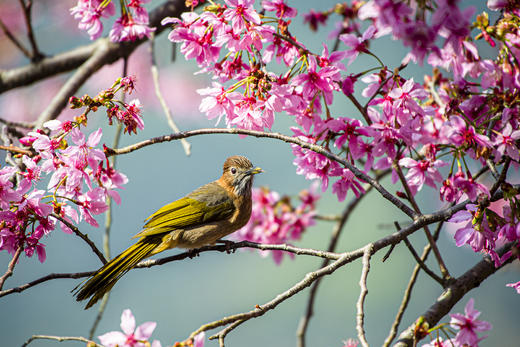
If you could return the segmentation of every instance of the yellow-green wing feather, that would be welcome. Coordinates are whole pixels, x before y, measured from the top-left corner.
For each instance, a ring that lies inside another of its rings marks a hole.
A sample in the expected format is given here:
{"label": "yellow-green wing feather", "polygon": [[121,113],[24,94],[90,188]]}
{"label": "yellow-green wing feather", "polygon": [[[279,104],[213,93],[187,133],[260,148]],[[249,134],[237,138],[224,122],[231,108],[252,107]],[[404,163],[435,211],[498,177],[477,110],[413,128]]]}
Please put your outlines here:
{"label": "yellow-green wing feather", "polygon": [[225,190],[214,181],[194,191],[187,196],[164,206],[146,219],[143,230],[133,237],[142,237],[166,233],[180,229],[227,218],[232,215],[235,209],[233,202]]}

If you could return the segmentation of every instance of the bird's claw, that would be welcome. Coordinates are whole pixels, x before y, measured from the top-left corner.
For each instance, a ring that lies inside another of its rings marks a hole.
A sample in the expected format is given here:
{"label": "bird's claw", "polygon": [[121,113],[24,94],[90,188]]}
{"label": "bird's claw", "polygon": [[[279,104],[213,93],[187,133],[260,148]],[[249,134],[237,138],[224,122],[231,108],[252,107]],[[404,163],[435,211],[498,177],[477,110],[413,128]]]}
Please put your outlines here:
{"label": "bird's claw", "polygon": [[236,248],[232,248],[233,245],[234,247],[235,242],[227,240],[217,240],[217,243],[220,243],[225,245],[225,250],[227,254],[234,253],[236,250]]}

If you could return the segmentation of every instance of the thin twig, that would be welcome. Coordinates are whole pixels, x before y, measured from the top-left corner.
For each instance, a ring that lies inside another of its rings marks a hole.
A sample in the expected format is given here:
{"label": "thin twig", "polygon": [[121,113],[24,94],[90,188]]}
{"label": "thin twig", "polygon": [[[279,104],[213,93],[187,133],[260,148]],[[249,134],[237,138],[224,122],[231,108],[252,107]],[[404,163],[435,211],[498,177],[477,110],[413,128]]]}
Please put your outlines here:
{"label": "thin twig", "polygon": [[50,215],[66,225],[68,227],[77,235],[87,243],[103,264],[106,264],[107,262],[106,258],[104,256],[94,243],[89,239],[87,235],[83,234],[77,227],[60,216],[54,213]]}
{"label": "thin twig", "polygon": [[[413,271],[403,295],[403,298],[393,323],[392,324],[389,334],[384,342],[383,347],[388,347],[391,343],[397,334],[397,330],[400,324],[402,318],[410,300],[412,291],[417,279],[419,273],[421,268],[417,263]],[[431,248],[429,242],[424,248],[421,257],[421,261],[425,262],[430,254]],[[435,240],[437,240],[440,234],[444,222],[442,221],[438,223],[434,236],[433,234]]]}
{"label": "thin twig", "polygon": [[315,215],[314,218],[316,220],[324,221],[337,222],[341,221],[342,217],[341,215]]}
{"label": "thin twig", "polygon": [[446,283],[442,278],[438,276],[431,270],[430,270],[418,255],[413,247],[409,241],[406,237],[403,241],[407,247],[417,263],[421,268],[424,271],[434,280],[439,283],[442,287],[445,287]]}
{"label": "thin twig", "polygon": [[100,305],[95,319],[89,332],[89,339],[93,339],[98,326],[102,318],[104,313],[107,306],[110,295],[110,291],[109,290],[103,297]]}
{"label": "thin twig", "polygon": [[[108,262],[111,258],[110,245],[110,235],[112,223],[112,217],[113,199],[108,196],[107,203],[107,209],[105,213],[105,225],[103,239],[103,252]],[[89,332],[89,339],[93,339],[98,326],[101,321],[108,303],[110,295],[110,290],[103,297],[95,319]],[[115,147],[119,146],[119,142],[121,137],[123,126],[122,128],[122,123],[118,123],[114,137],[113,146]],[[128,68],[128,61],[129,57],[125,57],[123,60],[123,66],[121,76],[127,76]],[[116,166],[117,157],[113,155],[109,160],[111,166],[114,170]],[[124,103],[127,94],[122,91],[121,100]]]}
{"label": "thin twig", "polygon": [[[358,198],[352,200],[347,205],[341,216],[341,218],[335,226],[330,238],[327,250],[330,252],[334,252],[336,248],[341,233],[347,221],[358,205],[373,187],[365,183],[364,187],[365,193]],[[305,337],[308,325],[313,314],[315,298],[322,279],[320,278],[313,283],[310,289],[306,307],[305,313],[301,318],[296,332],[297,340],[297,347],[305,347]],[[326,258],[319,267],[322,268],[328,265],[330,261]],[[375,178],[378,180],[390,172],[388,169],[387,171],[380,174]]]}
{"label": "thin twig", "polygon": [[21,43],[7,27],[0,18],[0,28],[4,33],[9,40],[28,58],[30,59],[31,58],[31,54],[28,49],[24,47]]}
{"label": "thin twig", "polygon": [[13,145],[7,146],[0,145],[0,150],[3,150],[15,153],[22,154],[29,156],[33,156],[34,153],[29,150],[24,149]]}
{"label": "thin twig", "polygon": [[373,244],[370,244],[365,247],[364,254],[362,260],[362,270],[361,277],[359,283],[361,289],[359,297],[356,306],[357,311],[356,318],[356,329],[358,333],[358,338],[360,342],[364,347],[369,347],[368,343],[366,339],[364,328],[364,304],[366,297],[368,293],[367,282],[368,273],[370,269],[370,259],[373,253],[374,249]]}
{"label": "thin twig", "polygon": [[250,311],[229,316],[213,322],[203,325],[199,328],[190,334],[190,338],[194,338],[198,333],[234,323],[237,326],[249,320],[249,319],[258,317],[275,308],[281,303],[285,301],[309,286],[318,278],[332,273],[339,268],[353,260],[352,255],[346,253],[337,260],[326,267],[320,269],[306,274],[304,278],[287,290],[280,294],[270,301],[263,305],[256,305],[255,309]]}
{"label": "thin twig", "polygon": [[95,51],[72,75],[65,83],[37,119],[35,128],[41,128],[45,122],[56,118],[66,106],[69,99],[73,94],[77,92],[82,85],[98,70],[105,64],[106,56],[110,49],[110,42],[102,40]]}
{"label": "thin twig", "polygon": [[[74,70],[81,66],[97,52],[100,45],[105,45],[108,39],[106,38],[96,40],[96,42],[89,44],[49,57],[44,58],[37,64],[31,63],[21,67],[0,71],[0,93],[22,86],[25,86],[39,81],[43,79]],[[162,3],[149,12],[149,26],[156,28],[155,33],[156,35],[171,27],[161,25],[162,19],[166,17],[178,17],[188,9],[185,5],[185,0],[170,0]],[[111,64],[123,57],[127,56],[148,39],[144,38],[133,42],[127,42],[111,43],[108,50],[103,58],[103,65]]]}
{"label": "thin twig", "polygon": [[217,339],[218,338],[219,343],[219,347],[223,347],[225,346],[224,341],[225,338],[229,332],[230,332],[244,322],[241,320],[239,320],[227,326],[227,327],[218,332],[218,333],[214,335],[209,337],[209,340]]}
{"label": "thin twig", "polygon": [[39,335],[34,335],[26,341],[22,346],[22,347],[26,347],[28,345],[33,341],[39,339],[54,340],[59,342],[68,341],[77,341],[82,342],[87,344],[87,346],[98,347],[102,347],[104,346],[98,344],[91,340],[87,339],[83,337],[71,337],[59,336]]}
{"label": "thin twig", "polygon": [[[195,249],[171,256],[155,259],[144,260],[138,263],[134,268],[147,268],[162,265],[174,261],[178,261],[196,256],[201,253],[210,251],[227,252],[242,248],[252,248],[262,250],[273,250],[284,251],[299,255],[304,255],[313,256],[335,260],[339,259],[341,255],[337,253],[327,252],[318,250],[299,248],[287,245],[281,245],[259,244],[247,241],[240,242],[229,242],[224,245],[217,245],[207,246],[197,249]],[[19,293],[39,284],[50,280],[66,278],[73,279],[89,277],[96,273],[97,270],[92,271],[73,273],[53,273],[42,277],[20,286],[0,291],[0,297],[15,293]]]}
{"label": "thin twig", "polygon": [[[449,281],[452,278],[442,257],[434,239],[433,238],[428,226],[424,226],[424,231],[427,239],[431,246],[439,266],[441,272],[445,281]],[[395,170],[400,180],[410,202],[415,212],[421,214],[421,211],[413,195],[404,175],[400,166],[395,159],[392,166]]]}
{"label": "thin twig", "polygon": [[88,277],[94,274],[97,271],[87,271],[89,272],[67,273],[52,273],[17,287],[12,288],[0,291],[0,297],[15,293],[19,293],[39,284],[46,282],[50,280],[67,278],[68,279],[74,279]]}
{"label": "thin twig", "polygon": [[446,105],[445,104],[441,99],[438,93],[435,89],[434,80],[432,79],[428,82],[427,83],[428,89],[433,98],[433,99],[435,102],[439,107],[440,108],[445,109]]}
{"label": "thin twig", "polygon": [[[155,57],[154,46],[154,35],[152,32],[150,40],[151,71],[154,87],[155,93],[157,97],[165,114],[168,123],[171,129],[175,132],[180,132],[180,131],[173,119],[170,108],[168,106],[162,94],[160,87],[158,70]],[[185,139],[180,139],[181,143],[185,152],[186,156],[191,156],[191,144]]]}
{"label": "thin twig", "polygon": [[494,195],[495,192],[500,188],[501,184],[505,181],[509,167],[511,162],[511,158],[507,157],[505,160],[501,173],[497,180],[493,185],[490,190],[490,195]]}
{"label": "thin twig", "polygon": [[34,123],[14,121],[6,120],[2,118],[0,118],[0,123],[6,124],[7,126],[11,127],[29,129],[33,129],[35,124]]}
{"label": "thin twig", "polygon": [[355,97],[351,94],[347,96],[358,110],[360,112],[367,124],[367,125],[371,125],[372,123],[371,119],[369,118],[367,110],[363,107]]}
{"label": "thin twig", "polygon": [[[268,311],[273,309],[278,305],[309,286],[319,278],[332,273],[339,268],[364,256],[366,249],[369,245],[368,245],[353,251],[341,254],[340,258],[329,265],[318,270],[307,274],[302,280],[294,285],[286,291],[278,295],[269,302],[261,306],[257,305],[254,310],[225,317],[219,320],[203,325],[192,333],[189,338],[192,338],[201,332],[213,329],[233,323],[241,324],[242,322],[238,323],[239,320],[244,322],[263,315]],[[413,223],[397,232],[387,236],[372,243],[372,255],[381,249],[390,245],[401,241],[406,237],[427,225],[447,218],[457,211],[462,210],[469,201],[465,202],[429,215],[422,215],[416,218]]]}
{"label": "thin twig", "polygon": [[[512,262],[517,258],[512,256],[498,267],[495,267],[494,261],[486,254],[482,260],[472,267],[461,276],[454,280],[435,301],[422,315],[422,321],[430,328],[434,327],[445,315],[449,313],[453,306],[459,302],[466,293],[477,287],[490,276],[495,273],[506,265]],[[393,347],[410,347],[416,345],[418,341],[418,337],[414,333],[417,324],[414,323],[401,333],[397,342]],[[503,247],[497,252],[500,256],[511,249],[512,245],[511,243]]]}
{"label": "thin twig", "polygon": [[157,143],[173,141],[194,136],[212,134],[235,134],[248,135],[261,138],[268,138],[275,139],[289,143],[295,144],[305,149],[313,151],[341,164],[347,168],[359,179],[372,185],[375,189],[379,191],[381,195],[404,213],[413,219],[419,218],[419,214],[413,210],[389,192],[376,180],[357,168],[347,160],[340,157],[332,153],[323,147],[318,145],[306,142],[296,137],[289,136],[278,133],[239,129],[215,128],[209,128],[205,129],[200,129],[152,138],[120,149],[107,149],[106,156],[125,154],[130,153],[134,151]]}
{"label": "thin twig", "polygon": [[28,0],[26,4],[25,0],[19,0],[20,3],[23,9],[24,17],[27,29],[27,34],[32,50],[30,58],[33,63],[40,61],[44,56],[40,51],[35,40],[31,17],[32,0]]}
{"label": "thin twig", "polygon": [[487,165],[490,170],[490,171],[495,179],[498,180],[500,175],[497,170],[495,165],[491,159],[487,159],[486,162]]}
{"label": "thin twig", "polygon": [[14,269],[23,250],[23,247],[19,246],[12,258],[5,273],[0,278],[0,291],[3,287],[4,283],[7,279],[13,275]]}

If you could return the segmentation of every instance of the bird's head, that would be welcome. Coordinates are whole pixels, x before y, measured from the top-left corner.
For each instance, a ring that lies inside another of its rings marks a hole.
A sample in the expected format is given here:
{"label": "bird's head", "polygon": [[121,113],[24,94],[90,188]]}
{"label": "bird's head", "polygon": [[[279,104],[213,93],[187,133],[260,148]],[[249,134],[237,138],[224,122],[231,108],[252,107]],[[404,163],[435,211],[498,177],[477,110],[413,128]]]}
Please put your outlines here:
{"label": "bird's head", "polygon": [[221,179],[226,186],[233,189],[234,193],[237,195],[246,195],[251,193],[252,184],[254,175],[263,172],[261,168],[253,166],[249,159],[243,156],[234,156],[227,158],[223,166],[223,173]]}

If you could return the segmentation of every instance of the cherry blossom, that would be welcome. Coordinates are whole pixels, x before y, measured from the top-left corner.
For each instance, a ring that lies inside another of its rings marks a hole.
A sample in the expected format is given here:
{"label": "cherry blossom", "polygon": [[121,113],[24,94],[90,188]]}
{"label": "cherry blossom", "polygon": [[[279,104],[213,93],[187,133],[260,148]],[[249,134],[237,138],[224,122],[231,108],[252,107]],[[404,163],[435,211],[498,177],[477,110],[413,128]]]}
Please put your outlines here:
{"label": "cherry blossom", "polygon": [[108,332],[98,337],[102,345],[106,347],[143,347],[147,346],[157,347],[161,347],[160,341],[155,340],[150,344],[149,340],[156,326],[156,322],[146,322],[136,327],[136,321],[130,309],[125,309],[121,316],[121,322],[120,326],[122,331],[116,331]]}

